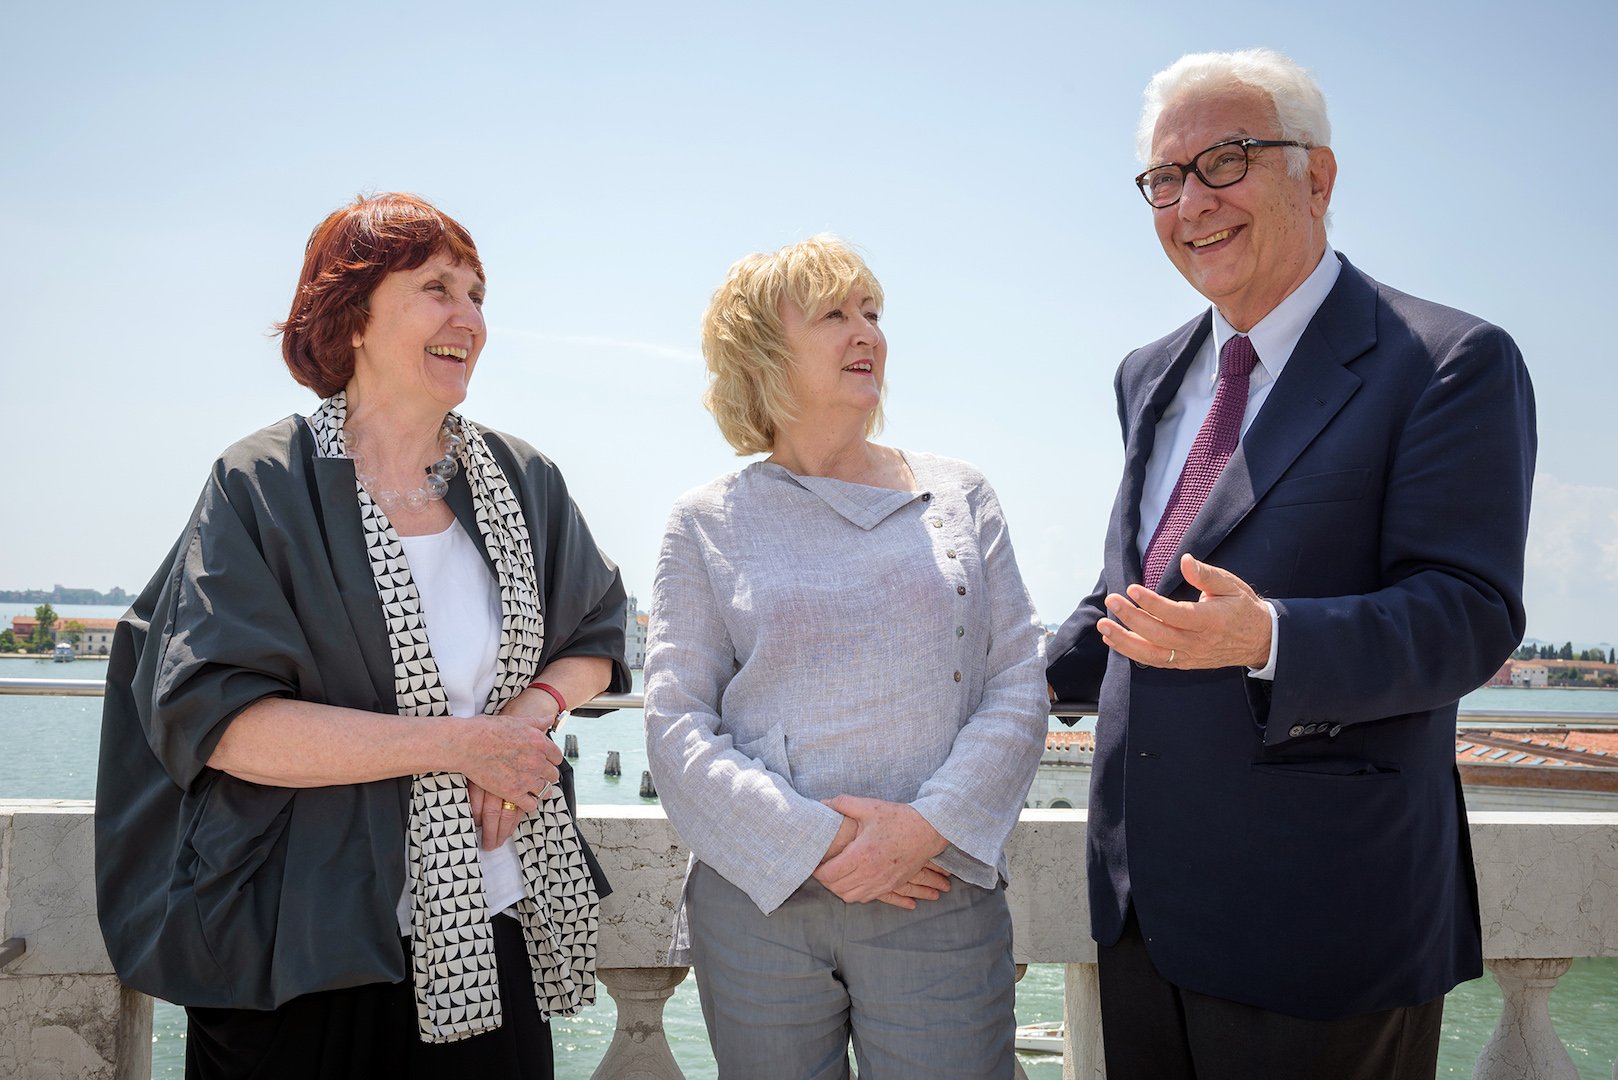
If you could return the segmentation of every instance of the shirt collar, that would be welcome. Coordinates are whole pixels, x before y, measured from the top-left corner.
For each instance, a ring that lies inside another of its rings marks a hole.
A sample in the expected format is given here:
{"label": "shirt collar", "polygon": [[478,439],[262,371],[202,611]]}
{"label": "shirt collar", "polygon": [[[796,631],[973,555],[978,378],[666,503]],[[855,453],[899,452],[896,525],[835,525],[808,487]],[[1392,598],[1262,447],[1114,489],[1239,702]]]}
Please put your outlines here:
{"label": "shirt collar", "polygon": [[[841,517],[865,531],[870,531],[900,509],[919,499],[931,500],[931,491],[922,489],[902,491],[854,483],[827,477],[797,475],[783,466],[761,460],[748,468],[758,468],[761,473],[789,482],[816,496]],[[906,454],[905,458],[919,486],[924,483],[923,468],[914,455]]]}
{"label": "shirt collar", "polygon": [[[1261,365],[1272,381],[1277,379],[1305,330],[1335,284],[1341,270],[1341,263],[1328,243],[1319,263],[1306,280],[1253,327],[1248,333]],[[1213,311],[1213,332],[1215,355],[1219,355],[1226,341],[1238,333],[1215,307]]]}

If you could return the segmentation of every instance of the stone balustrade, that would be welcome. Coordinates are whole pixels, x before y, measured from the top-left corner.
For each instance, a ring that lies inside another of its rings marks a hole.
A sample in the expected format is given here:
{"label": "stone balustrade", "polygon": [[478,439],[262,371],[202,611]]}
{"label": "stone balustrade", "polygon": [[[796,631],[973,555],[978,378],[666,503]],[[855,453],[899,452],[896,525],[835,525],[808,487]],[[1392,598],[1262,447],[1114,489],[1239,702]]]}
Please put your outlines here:
{"label": "stone balustrade", "polygon": [[[151,1001],[117,985],[100,940],[93,906],[91,804],[56,800],[0,800],[0,1076],[41,1080],[146,1080],[150,1073]],[[1480,885],[1485,957],[1505,999],[1499,1027],[1479,1055],[1474,1076],[1483,1080],[1578,1077],[1550,1022],[1546,1000],[1573,957],[1618,956],[1618,813],[1473,813],[1471,827]],[[616,1080],[666,1080],[681,1076],[662,1033],[662,1008],[687,971],[664,963],[667,929],[685,864],[684,849],[657,807],[600,806],[584,808],[582,826],[613,879],[615,892],[604,904],[599,959],[601,981],[618,1005],[617,1031],[594,1076]],[[1081,810],[1026,810],[1010,844],[1013,884],[1009,891],[1018,961],[1066,964],[1067,1078],[1103,1078],[1093,945],[1090,941],[1081,857],[1085,816]]]}

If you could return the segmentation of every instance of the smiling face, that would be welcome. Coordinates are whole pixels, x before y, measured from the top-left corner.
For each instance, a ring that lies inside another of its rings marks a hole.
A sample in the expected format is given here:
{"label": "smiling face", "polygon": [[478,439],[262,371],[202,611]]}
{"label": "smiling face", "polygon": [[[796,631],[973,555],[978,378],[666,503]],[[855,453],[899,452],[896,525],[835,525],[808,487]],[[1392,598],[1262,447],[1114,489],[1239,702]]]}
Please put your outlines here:
{"label": "smiling face", "polygon": [[779,303],[785,339],[792,357],[791,386],[799,421],[823,422],[834,415],[857,421],[861,427],[880,404],[887,349],[885,337],[878,324],[881,313],[870,289],[858,286],[840,302],[808,314],[787,298]]}
{"label": "smiling face", "polygon": [[454,408],[465,399],[467,385],[487,335],[482,311],[485,284],[472,268],[441,251],[415,269],[388,273],[369,298],[366,327],[354,335],[355,365],[351,388],[358,383],[367,398],[382,398],[441,412]]}
{"label": "smiling face", "polygon": [[[1331,149],[1318,146],[1309,151],[1309,167],[1302,176],[1291,176],[1284,148],[1252,149],[1247,175],[1235,185],[1211,190],[1195,176],[1187,177],[1182,198],[1173,206],[1152,210],[1157,233],[1170,259],[1197,291],[1217,306],[1222,314],[1239,332],[1249,330],[1309,276],[1325,251],[1325,220],[1337,168]],[[1282,138],[1272,105],[1263,91],[1239,86],[1180,99],[1166,107],[1157,120],[1152,141],[1152,164],[1188,162],[1213,144],[1236,138]]]}

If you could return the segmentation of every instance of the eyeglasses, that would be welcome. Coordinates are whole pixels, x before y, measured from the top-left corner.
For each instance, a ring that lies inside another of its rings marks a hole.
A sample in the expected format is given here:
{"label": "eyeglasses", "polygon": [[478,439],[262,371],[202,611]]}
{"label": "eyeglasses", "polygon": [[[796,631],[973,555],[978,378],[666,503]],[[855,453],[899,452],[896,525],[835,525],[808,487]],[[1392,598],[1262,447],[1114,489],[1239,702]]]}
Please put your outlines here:
{"label": "eyeglasses", "polygon": [[1186,176],[1195,174],[1205,187],[1214,189],[1228,187],[1241,181],[1248,171],[1251,148],[1282,147],[1311,148],[1306,144],[1298,141],[1243,138],[1218,143],[1198,153],[1190,164],[1183,165],[1171,163],[1153,167],[1138,175],[1135,182],[1148,204],[1155,208],[1167,208],[1181,200]]}

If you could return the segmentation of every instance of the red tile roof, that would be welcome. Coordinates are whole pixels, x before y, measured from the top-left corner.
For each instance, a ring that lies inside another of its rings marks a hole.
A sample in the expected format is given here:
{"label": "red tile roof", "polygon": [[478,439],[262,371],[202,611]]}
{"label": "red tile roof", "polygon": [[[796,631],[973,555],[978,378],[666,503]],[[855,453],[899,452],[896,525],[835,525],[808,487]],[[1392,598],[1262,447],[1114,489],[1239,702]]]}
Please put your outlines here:
{"label": "red tile roof", "polygon": [[1574,729],[1521,729],[1513,730],[1465,730],[1456,735],[1456,761],[1466,784],[1511,787],[1542,787],[1618,793],[1618,732]]}

